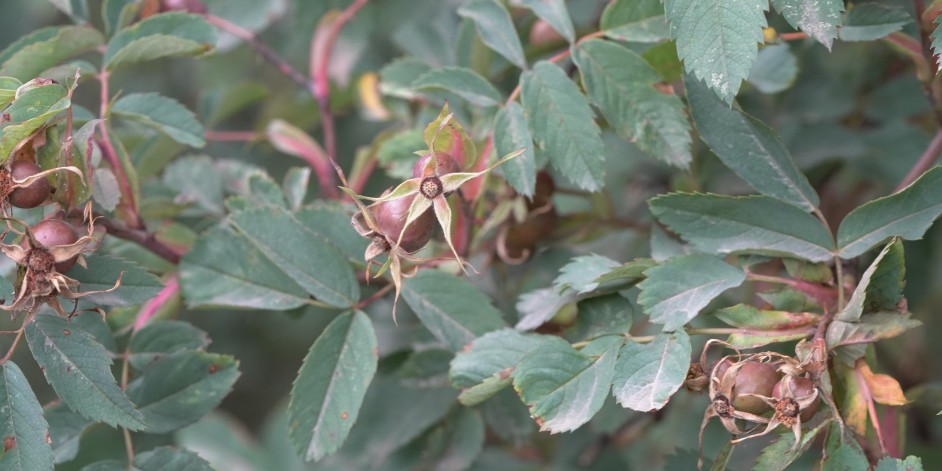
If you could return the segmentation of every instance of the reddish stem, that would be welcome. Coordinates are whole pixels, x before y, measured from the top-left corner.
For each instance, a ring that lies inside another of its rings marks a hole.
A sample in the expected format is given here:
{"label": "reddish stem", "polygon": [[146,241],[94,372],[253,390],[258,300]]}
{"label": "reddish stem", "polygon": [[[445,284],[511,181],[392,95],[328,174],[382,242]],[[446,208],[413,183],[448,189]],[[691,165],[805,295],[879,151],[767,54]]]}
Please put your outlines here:
{"label": "reddish stem", "polygon": [[780,34],[777,37],[783,41],[789,41],[807,39],[807,34],[803,32],[794,32],[790,33],[786,33]]}
{"label": "reddish stem", "polygon": [[[566,49],[547,59],[549,62],[556,63],[568,57],[571,53],[571,47],[570,49]],[[519,83],[513,90],[504,105],[508,105],[518,97],[521,91],[521,87]],[[589,39],[601,37],[605,35],[605,31],[598,31],[587,35],[579,39],[576,44],[578,44]]]}
{"label": "reddish stem", "polygon": [[209,141],[226,142],[248,142],[258,140],[261,136],[257,133],[253,131],[205,131],[204,138]]}
{"label": "reddish stem", "polygon": [[179,291],[178,275],[174,274],[167,282],[163,289],[153,298],[147,301],[141,308],[133,326],[133,331],[135,332],[143,328],[158,311],[162,307],[176,295]]}
{"label": "reddish stem", "polygon": [[898,184],[893,193],[897,193],[905,188],[917,179],[932,166],[942,150],[942,129],[940,129],[933,138],[930,143],[914,166],[910,170],[903,180]]}
{"label": "reddish stem", "polygon": [[[143,222],[140,217],[135,196],[127,174],[119,158],[111,140],[107,122],[102,121],[98,127],[100,136],[96,140],[102,152],[102,156],[107,160],[118,182],[122,197],[126,201],[129,210],[130,224],[136,228],[143,228]],[[109,73],[108,69],[102,69],[98,76],[100,87],[100,118],[106,121],[109,112]]]}

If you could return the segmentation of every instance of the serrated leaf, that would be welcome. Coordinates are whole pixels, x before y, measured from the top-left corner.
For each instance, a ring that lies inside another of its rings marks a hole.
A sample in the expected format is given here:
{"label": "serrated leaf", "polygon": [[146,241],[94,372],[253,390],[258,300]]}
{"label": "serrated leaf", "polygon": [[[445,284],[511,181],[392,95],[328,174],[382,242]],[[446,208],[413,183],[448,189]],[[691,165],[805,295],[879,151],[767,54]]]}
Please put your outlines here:
{"label": "serrated leaf", "polygon": [[104,167],[94,168],[94,182],[93,195],[94,201],[106,211],[114,211],[120,201],[121,197],[120,187],[114,174],[109,168]]}
{"label": "serrated leaf", "polygon": [[513,368],[525,355],[539,347],[551,343],[566,343],[558,337],[533,334],[525,334],[513,329],[502,329],[485,334],[474,340],[457,353],[451,364],[449,376],[453,385],[458,388],[466,388],[476,385],[489,378],[499,374],[504,370]]}
{"label": "serrated leaf", "polygon": [[834,348],[840,346],[866,344],[897,336],[908,330],[921,326],[922,322],[910,318],[910,313],[888,312],[879,312],[863,315],[858,322],[848,322],[837,320],[833,321],[828,327],[826,337],[828,348]]}
{"label": "serrated leaf", "polygon": [[799,170],[781,139],[773,129],[752,116],[731,108],[720,100],[700,81],[685,74],[684,82],[694,123],[703,140],[723,163],[759,193],[780,199],[810,212],[819,204],[819,198],[803,173]]}
{"label": "serrated leaf", "polygon": [[551,164],[570,181],[585,190],[598,191],[604,184],[604,152],[599,129],[593,118],[593,113],[586,98],[576,86],[558,66],[546,61],[541,61],[534,66],[533,70],[524,72],[521,78],[521,101],[533,139],[547,155]]}
{"label": "serrated leaf", "polygon": [[179,143],[198,148],[205,146],[203,126],[192,112],[174,99],[155,93],[136,93],[123,96],[112,105],[111,112],[119,117],[139,123],[163,133]]}
{"label": "serrated leaf", "polygon": [[767,25],[765,13],[768,8],[768,2],[749,0],[664,0],[665,15],[670,24],[671,36],[676,40],[678,56],[684,61],[686,71],[706,82],[710,89],[728,105],[732,103],[743,81],[747,76],[757,56],[757,43],[763,42],[763,30]]}
{"label": "serrated leaf", "polygon": [[151,323],[133,333],[128,345],[129,360],[132,366],[138,369],[143,369],[154,361],[176,351],[183,350],[196,350],[206,348],[209,344],[208,334],[187,322],[172,320],[164,320]]}
{"label": "serrated leaf", "polygon": [[653,341],[645,344],[629,341],[622,347],[616,363],[612,391],[618,403],[627,408],[643,412],[662,409],[670,398],[681,386],[689,369],[691,350],[690,339],[684,330],[673,332],[663,332],[657,335]]}
{"label": "serrated leaf", "polygon": [[520,149],[525,149],[522,154],[499,167],[498,171],[502,173],[507,182],[519,193],[529,198],[533,197],[536,184],[537,167],[533,140],[527,125],[527,121],[523,110],[517,102],[512,102],[499,110],[494,121],[494,144],[497,155],[505,155]]}
{"label": "serrated leaf", "polygon": [[246,180],[244,196],[248,199],[253,202],[255,206],[269,206],[281,209],[289,209],[286,197],[281,187],[268,173],[261,170],[257,170],[248,174]]}
{"label": "serrated leaf", "polygon": [[797,58],[791,52],[788,43],[782,43],[763,47],[759,51],[757,60],[750,71],[747,80],[762,93],[773,94],[786,90],[793,84],[798,75],[798,69]]}
{"label": "serrated leaf", "polygon": [[728,264],[716,257],[698,254],[675,257],[658,266],[648,269],[644,273],[647,278],[637,286],[642,290],[637,300],[649,315],[652,322],[664,325],[663,331],[672,331],[680,329],[693,318],[716,297],[725,290],[739,286],[745,279],[745,274],[741,269]]}
{"label": "serrated leaf", "polygon": [[483,43],[501,55],[513,64],[522,69],[526,68],[526,59],[512,20],[506,8],[499,2],[495,0],[472,0],[463,4],[458,10],[459,15],[473,22]]}
{"label": "serrated leaf", "polygon": [[90,254],[86,258],[88,269],[77,265],[68,272],[69,276],[79,281],[81,291],[90,291],[107,290],[113,287],[120,275],[122,285],[110,293],[99,293],[90,295],[82,299],[98,304],[110,306],[125,306],[141,304],[157,295],[164,286],[160,279],[134,263],[111,255]]}
{"label": "serrated leaf", "polygon": [[213,467],[208,462],[192,451],[174,447],[164,446],[138,454],[134,459],[134,466],[137,470],[144,471],[162,471],[166,470],[189,471],[214,471]]}
{"label": "serrated leaf", "polygon": [[282,185],[282,189],[288,204],[289,209],[293,211],[300,209],[307,194],[311,173],[311,167],[292,167],[285,175]]}
{"label": "serrated leaf", "polygon": [[147,367],[127,388],[127,394],[138,406],[148,427],[143,431],[149,433],[168,433],[195,422],[217,407],[230,390],[240,374],[237,361],[231,356],[188,350],[181,350],[156,360]]}
{"label": "serrated leaf", "polygon": [[438,339],[453,351],[457,351],[480,335],[506,326],[499,312],[492,305],[490,299],[476,287],[465,280],[436,270],[422,270],[416,276],[403,281],[402,296],[427,329]]}
{"label": "serrated leaf", "polygon": [[923,471],[923,466],[921,458],[914,456],[909,456],[904,460],[891,457],[885,457],[879,462],[874,471]]}
{"label": "serrated leaf", "polygon": [[364,313],[357,311],[343,314],[334,319],[313,344],[304,361],[292,388],[289,409],[289,435],[296,450],[308,461],[316,461],[336,451],[344,442],[357,418],[364,396],[377,368],[376,338],[371,321]]}
{"label": "serrated leaf", "polygon": [[515,306],[520,318],[513,328],[523,331],[533,330],[542,325],[553,317],[564,306],[575,301],[579,297],[573,292],[561,293],[554,288],[541,288],[521,294]]}
{"label": "serrated leaf", "polygon": [[105,349],[91,334],[64,318],[50,314],[38,314],[26,327],[25,336],[34,357],[41,367],[47,380],[62,400],[75,411],[90,419],[104,422],[112,426],[119,426],[134,430],[140,430],[146,427],[142,414],[119,387],[110,369],[112,362]]}
{"label": "serrated leaf", "polygon": [[648,258],[639,258],[621,265],[596,278],[595,282],[607,289],[627,289],[641,281],[644,277],[644,271],[658,264],[655,260]]}
{"label": "serrated leaf", "polygon": [[340,251],[332,244],[308,229],[292,215],[285,210],[273,208],[263,208],[236,213],[230,216],[229,221],[240,233],[246,236],[259,251],[300,286],[320,301],[339,307],[348,307],[356,303],[360,295],[358,282],[350,264]]}
{"label": "serrated leaf", "polygon": [[[862,275],[851,297],[844,308],[834,318],[838,320],[848,322],[856,322],[864,312],[872,279],[879,272],[881,278],[889,275],[889,280],[883,280],[883,288],[891,289],[890,298],[895,297],[896,301],[890,303],[888,299],[878,303],[877,310],[888,310],[896,307],[896,303],[902,295],[903,274],[905,269],[902,254],[902,245],[898,238],[888,243]],[[877,285],[873,289],[881,289]]]}
{"label": "serrated leaf", "polygon": [[18,89],[18,96],[4,112],[4,123],[0,125],[0,163],[5,162],[18,144],[29,137],[59,113],[66,110],[71,104],[65,88],[55,83],[37,86],[29,82]]}
{"label": "serrated leaf", "polygon": [[104,67],[111,70],[123,65],[153,60],[166,57],[193,56],[205,53],[215,47],[217,41],[216,30],[199,15],[175,12],[151,16],[133,25],[119,30],[108,43],[104,58]]}
{"label": "serrated leaf", "polygon": [[540,426],[540,430],[557,433],[575,430],[590,420],[602,406],[609,390],[620,343],[613,344],[593,358],[577,351],[566,343],[552,343],[537,348],[524,357],[514,371],[513,380],[514,387]]}
{"label": "serrated leaf", "polygon": [[502,100],[500,93],[489,81],[471,69],[460,67],[450,66],[432,69],[418,77],[411,85],[418,90],[428,89],[443,89],[453,93],[463,98],[473,105],[485,107],[498,105]]}
{"label": "serrated leaf", "polygon": [[658,42],[670,38],[670,28],[664,16],[664,10],[659,0],[617,0],[608,4],[602,14],[600,21],[600,29],[604,31],[606,36],[615,40],[631,42]]}
{"label": "serrated leaf", "polygon": [[894,194],[871,201],[857,208],[847,215],[841,223],[837,235],[840,258],[850,259],[859,256],[887,238],[897,236],[907,240],[919,240],[942,212],[942,167],[934,167],[904,189]]}
{"label": "serrated leaf", "polygon": [[593,291],[599,284],[596,279],[621,265],[615,261],[603,256],[593,254],[574,258],[567,264],[560,269],[560,273],[554,281],[553,286],[556,291],[560,293],[571,291],[577,294],[581,294]]}
{"label": "serrated leaf", "polygon": [[869,468],[869,462],[866,455],[861,448],[853,434],[847,433],[843,433],[840,427],[833,423],[829,430],[825,447],[824,457],[821,468],[822,471],[848,471]]}
{"label": "serrated leaf", "polygon": [[841,14],[844,10],[844,1],[838,0],[771,0],[772,6],[794,27],[803,31],[810,37],[825,45],[830,51],[833,41],[838,36],[838,29],[842,24]]}
{"label": "serrated leaf", "polygon": [[11,360],[2,364],[2,381],[0,381],[0,437],[3,437],[4,448],[0,458],[0,470],[52,470],[54,459],[52,450],[46,439],[50,427],[43,415],[42,407],[22,371]]}
{"label": "serrated leaf", "polygon": [[0,55],[0,76],[7,76],[14,77],[20,80],[30,80],[38,76],[46,70],[70,58],[94,49],[103,44],[104,38],[96,29],[88,26],[63,26],[38,30],[7,47]]}
{"label": "serrated leaf", "polygon": [[861,3],[854,6],[846,15],[843,26],[838,31],[840,39],[844,41],[870,41],[880,39],[900,30],[906,25],[912,21],[912,17],[904,8],[894,5],[883,5],[876,3]]}
{"label": "serrated leaf", "polygon": [[633,322],[633,306],[629,301],[619,294],[616,293],[582,300],[577,303],[578,316],[575,324],[566,332],[571,338],[584,339],[591,339],[606,335],[618,334],[623,335],[629,331]]}
{"label": "serrated leaf", "polygon": [[69,461],[75,458],[79,451],[79,442],[83,434],[95,423],[70,409],[62,402],[44,410],[43,413],[49,425],[49,434],[53,456],[57,464]]}
{"label": "serrated leaf", "polygon": [[649,206],[655,217],[698,249],[709,253],[724,254],[738,252],[746,252],[777,256],[790,256],[817,262],[831,260],[833,243],[827,229],[816,218],[796,207],[775,199],[763,196],[735,197],[707,194],[688,194],[676,193],[654,198],[649,201]]}
{"label": "serrated leaf", "polygon": [[362,263],[364,252],[369,244],[369,240],[359,235],[350,224],[350,215],[344,207],[338,205],[322,204],[316,204],[297,211],[294,215],[307,229],[317,234],[336,246],[350,260],[356,263]]}
{"label": "serrated leaf", "polygon": [[414,98],[416,94],[412,85],[416,79],[432,69],[430,65],[414,57],[408,56],[394,60],[383,67],[380,71],[380,90],[383,94],[401,98],[410,99]]}
{"label": "serrated leaf", "polygon": [[175,201],[181,204],[191,203],[211,214],[222,216],[225,212],[223,205],[224,193],[224,184],[222,175],[212,159],[205,155],[195,155],[177,159],[168,165],[164,171],[163,181],[165,185],[177,191]]}
{"label": "serrated leaf", "polygon": [[565,0],[515,0],[515,3],[523,6],[531,10],[541,19],[550,25],[568,41],[571,43],[575,40],[575,32],[573,24],[566,7]]}
{"label": "serrated leaf", "polygon": [[783,434],[771,444],[765,447],[752,468],[753,471],[783,471],[808,449],[818,434],[829,426],[830,421],[825,421],[812,429],[803,431],[800,442],[795,446],[795,436],[791,433]]}
{"label": "serrated leaf", "polygon": [[653,157],[680,168],[686,168],[690,162],[690,126],[681,101],[676,95],[663,93],[654,87],[664,80],[640,55],[616,43],[595,39],[582,42],[574,48],[573,58],[578,66],[588,95],[618,134],[625,139],[634,142],[645,152]]}

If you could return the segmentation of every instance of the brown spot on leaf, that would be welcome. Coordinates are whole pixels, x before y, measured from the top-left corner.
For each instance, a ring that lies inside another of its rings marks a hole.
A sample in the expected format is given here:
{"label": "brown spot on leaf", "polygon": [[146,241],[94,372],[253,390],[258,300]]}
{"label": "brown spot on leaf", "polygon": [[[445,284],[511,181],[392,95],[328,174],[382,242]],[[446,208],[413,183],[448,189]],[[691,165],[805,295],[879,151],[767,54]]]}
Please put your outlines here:
{"label": "brown spot on leaf", "polygon": [[344,420],[348,419],[349,415],[348,412],[345,411],[341,413],[341,419]]}
{"label": "brown spot on leaf", "polygon": [[66,369],[66,372],[69,373],[71,372],[73,368],[72,367],[71,365],[68,365]]}
{"label": "brown spot on leaf", "polygon": [[16,439],[14,436],[6,436],[4,439],[4,452],[7,452],[17,446]]}
{"label": "brown spot on leaf", "polygon": [[69,336],[71,332],[70,333],[70,329],[63,329],[63,333],[65,336]]}
{"label": "brown spot on leaf", "polygon": [[499,375],[501,380],[508,378],[513,372],[514,368],[513,367],[509,367],[503,369],[499,371]]}
{"label": "brown spot on leaf", "polygon": [[675,95],[675,91],[673,87],[670,83],[662,82],[654,84],[654,88],[659,92],[666,95]]}
{"label": "brown spot on leaf", "polygon": [[214,374],[215,373],[219,370],[219,366],[215,364],[211,364],[208,370],[210,374]]}
{"label": "brown spot on leaf", "polygon": [[541,428],[543,427],[544,423],[545,422],[543,418],[539,417],[535,417],[534,419],[537,425]]}

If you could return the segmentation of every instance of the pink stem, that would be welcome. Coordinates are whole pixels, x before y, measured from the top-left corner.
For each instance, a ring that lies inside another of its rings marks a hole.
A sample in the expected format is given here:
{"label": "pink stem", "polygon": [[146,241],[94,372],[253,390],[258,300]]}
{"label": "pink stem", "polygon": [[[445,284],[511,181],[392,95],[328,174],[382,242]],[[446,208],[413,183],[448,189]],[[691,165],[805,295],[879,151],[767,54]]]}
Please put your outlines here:
{"label": "pink stem", "polygon": [[153,298],[149,300],[142,306],[134,323],[133,329],[134,333],[144,327],[157,312],[161,308],[179,292],[179,286],[178,277],[175,273],[167,282],[164,288]]}

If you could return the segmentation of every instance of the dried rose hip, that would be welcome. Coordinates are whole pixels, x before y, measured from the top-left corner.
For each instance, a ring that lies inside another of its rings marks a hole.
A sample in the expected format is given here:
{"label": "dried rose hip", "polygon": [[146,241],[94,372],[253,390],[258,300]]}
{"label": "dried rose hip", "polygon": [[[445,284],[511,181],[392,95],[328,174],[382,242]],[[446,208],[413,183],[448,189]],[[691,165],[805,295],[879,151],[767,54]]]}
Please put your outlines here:
{"label": "dried rose hip", "polygon": [[[35,242],[45,248],[69,245],[76,243],[79,238],[75,230],[72,225],[59,219],[47,219],[36,224],[29,229]],[[56,271],[60,273],[66,273],[76,262],[76,256],[55,264]]]}
{"label": "dried rose hip", "polygon": [[[814,382],[810,379],[803,377],[793,377],[785,377],[774,385],[771,396],[777,400],[781,400],[787,396],[785,389],[785,381],[790,382],[789,387],[791,390],[791,395],[798,398],[811,396],[814,392],[815,388]],[[801,422],[807,422],[813,418],[818,409],[820,402],[820,397],[816,397],[814,401],[801,410],[800,416]]]}
{"label": "dried rose hip", "polygon": [[[736,410],[759,415],[769,410],[769,406],[760,398],[746,395],[771,396],[774,388],[780,381],[781,375],[772,364],[749,360],[744,360],[741,367],[735,373],[735,379],[732,391],[733,406]],[[721,377],[734,362],[727,357],[714,368],[714,375]]]}
{"label": "dried rose hip", "polygon": [[[51,186],[45,178],[42,178],[25,187],[14,188],[8,197],[8,200],[13,206],[21,208],[33,208],[42,204],[49,197],[51,190]],[[22,180],[34,176],[42,171],[40,167],[34,163],[29,161],[19,161],[12,164],[11,175],[15,180]]]}

